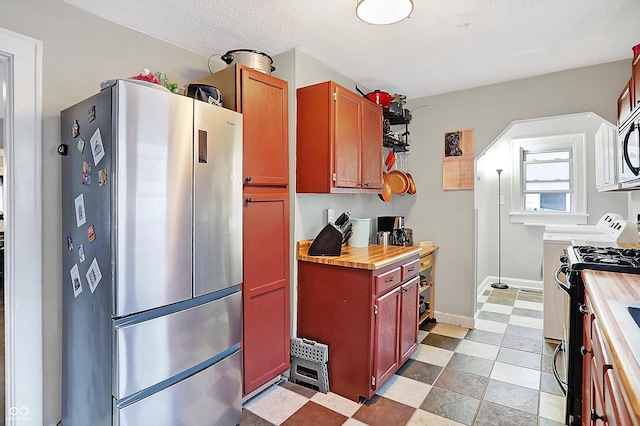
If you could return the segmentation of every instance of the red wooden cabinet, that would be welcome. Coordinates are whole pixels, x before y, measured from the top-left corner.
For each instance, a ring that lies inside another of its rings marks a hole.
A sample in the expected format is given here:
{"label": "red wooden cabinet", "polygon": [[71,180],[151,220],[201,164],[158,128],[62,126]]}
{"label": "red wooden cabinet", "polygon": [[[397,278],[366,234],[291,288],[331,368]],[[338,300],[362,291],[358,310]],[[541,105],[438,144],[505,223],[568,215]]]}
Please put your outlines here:
{"label": "red wooden cabinet", "polygon": [[377,193],[382,187],[382,107],[331,81],[297,89],[297,193]]}
{"label": "red wooden cabinet", "polygon": [[400,354],[399,365],[403,364],[417,348],[418,340],[418,322],[419,315],[418,311],[419,277],[416,277],[402,285],[401,302],[400,337]]}
{"label": "red wooden cabinet", "polygon": [[245,190],[244,223],[243,241],[244,245],[244,280],[243,293],[244,307],[243,340],[244,362],[244,394],[250,393],[288,369],[290,364],[290,296],[289,273],[289,197],[287,188],[250,188]]}
{"label": "red wooden cabinet", "polygon": [[290,254],[289,228],[288,85],[285,81],[240,65],[233,65],[195,82],[212,85],[221,90],[223,107],[243,113],[243,184],[244,209],[242,230],[244,246],[243,275],[243,365],[244,395],[249,394],[290,368],[290,274],[289,270]]}
{"label": "red wooden cabinet", "polygon": [[629,87],[631,94],[631,104],[633,110],[640,102],[640,54],[635,54],[632,63],[632,77],[630,82]]}
{"label": "red wooden cabinet", "polygon": [[243,154],[243,175],[246,185],[288,185],[288,121],[287,82],[254,70],[243,68],[241,72],[241,92],[242,102],[240,111],[243,115],[243,137],[245,142]]}
{"label": "red wooden cabinet", "polygon": [[625,86],[622,91],[618,98],[617,105],[618,119],[617,123],[619,127],[626,119],[631,113],[633,109],[633,97],[631,85],[632,85],[633,79],[631,79]]}
{"label": "red wooden cabinet", "polygon": [[[330,391],[358,402],[360,397],[370,399],[375,392],[402,364],[417,348],[418,309],[418,268],[402,268],[419,259],[416,255],[377,270],[371,270],[329,265],[302,261],[298,262],[298,335],[327,344],[329,348],[328,372]],[[403,275],[402,270],[413,271]]]}

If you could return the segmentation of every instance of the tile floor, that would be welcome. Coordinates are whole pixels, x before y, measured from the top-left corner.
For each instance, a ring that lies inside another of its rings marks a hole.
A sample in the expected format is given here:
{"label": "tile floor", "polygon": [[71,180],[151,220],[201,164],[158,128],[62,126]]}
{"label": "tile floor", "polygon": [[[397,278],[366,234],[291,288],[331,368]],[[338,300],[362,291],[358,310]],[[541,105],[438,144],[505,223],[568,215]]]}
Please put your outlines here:
{"label": "tile floor", "polygon": [[500,290],[490,289],[479,300],[479,326],[473,330],[441,323],[423,325],[419,337],[420,343],[417,351],[388,382],[383,385],[372,399],[363,403],[351,401],[331,392],[324,394],[304,386],[285,381],[272,387],[244,404],[241,426],[294,425],[336,425],[355,426],[436,425],[547,426],[564,424],[564,398],[553,376],[551,364],[553,351],[558,342],[542,340],[542,295],[515,289]]}

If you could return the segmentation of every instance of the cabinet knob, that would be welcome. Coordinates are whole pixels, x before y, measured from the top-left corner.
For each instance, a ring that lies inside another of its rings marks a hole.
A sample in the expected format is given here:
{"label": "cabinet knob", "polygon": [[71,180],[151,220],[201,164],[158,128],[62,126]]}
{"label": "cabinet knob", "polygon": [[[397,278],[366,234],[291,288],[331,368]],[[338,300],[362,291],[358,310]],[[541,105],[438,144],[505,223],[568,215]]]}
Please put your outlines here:
{"label": "cabinet knob", "polygon": [[592,352],[585,347],[586,346],[581,346],[581,347],[580,351],[583,356],[584,356],[589,353],[590,353]]}
{"label": "cabinet knob", "polygon": [[368,187],[371,185],[369,184],[371,183],[367,182],[363,184],[365,185],[364,186]]}
{"label": "cabinet knob", "polygon": [[388,279],[385,280],[385,283],[389,283],[394,281],[396,277],[395,276]]}
{"label": "cabinet knob", "polygon": [[603,420],[604,422],[604,417],[600,415],[599,416],[593,408],[590,412],[590,419],[595,422],[595,421],[599,420]]}
{"label": "cabinet knob", "polygon": [[249,182],[253,179],[252,178],[251,176],[247,176],[245,180],[248,182]]}
{"label": "cabinet knob", "polygon": [[247,204],[248,203],[252,202],[252,198],[251,197],[247,197],[246,200]]}

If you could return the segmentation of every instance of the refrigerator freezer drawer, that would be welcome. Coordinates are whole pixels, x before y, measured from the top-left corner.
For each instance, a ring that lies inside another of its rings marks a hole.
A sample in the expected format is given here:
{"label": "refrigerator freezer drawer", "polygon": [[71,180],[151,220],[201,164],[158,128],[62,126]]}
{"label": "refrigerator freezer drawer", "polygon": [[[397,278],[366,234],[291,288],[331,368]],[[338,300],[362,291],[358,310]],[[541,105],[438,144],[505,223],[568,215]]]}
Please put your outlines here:
{"label": "refrigerator freezer drawer", "polygon": [[[145,320],[146,314],[140,314],[141,320],[137,322],[135,316],[127,319],[125,324],[116,320],[114,328],[114,354],[115,372],[113,378],[113,396],[118,399],[131,395],[172,377],[209,359],[239,343],[241,338],[242,298],[240,290],[226,296],[179,311]],[[177,309],[181,303],[167,308]]]}
{"label": "refrigerator freezer drawer", "polygon": [[150,425],[161,426],[165,425],[198,426],[204,424],[226,426],[239,424],[241,417],[241,351],[238,351],[228,357],[193,375],[163,390],[126,407],[120,408],[114,407],[114,425],[129,426]]}

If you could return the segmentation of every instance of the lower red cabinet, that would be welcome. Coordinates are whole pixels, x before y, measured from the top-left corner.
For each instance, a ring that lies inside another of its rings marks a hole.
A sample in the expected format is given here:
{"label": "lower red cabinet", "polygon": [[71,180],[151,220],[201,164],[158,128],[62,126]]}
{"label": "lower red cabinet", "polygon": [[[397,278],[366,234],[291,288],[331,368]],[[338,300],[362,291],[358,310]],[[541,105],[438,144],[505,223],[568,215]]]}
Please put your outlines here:
{"label": "lower red cabinet", "polygon": [[330,391],[355,401],[371,398],[375,392],[411,355],[417,349],[418,309],[418,269],[408,274],[403,271],[404,266],[419,259],[416,255],[377,270],[370,270],[300,261],[298,263],[298,336],[318,341],[329,345],[329,357],[328,366]]}
{"label": "lower red cabinet", "polygon": [[244,314],[243,333],[244,395],[247,395],[288,369],[290,364],[290,304],[289,265],[289,209],[288,192],[286,188],[251,188],[244,191],[244,267],[243,304]]}
{"label": "lower red cabinet", "polygon": [[629,425],[634,424],[625,400],[624,389],[610,350],[593,309],[593,304],[590,299],[589,294],[585,292],[585,306],[589,314],[585,318],[585,328],[583,348],[583,389],[582,394],[583,404],[582,419],[584,425]]}

